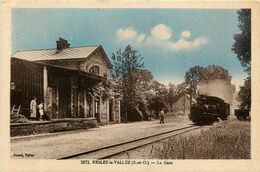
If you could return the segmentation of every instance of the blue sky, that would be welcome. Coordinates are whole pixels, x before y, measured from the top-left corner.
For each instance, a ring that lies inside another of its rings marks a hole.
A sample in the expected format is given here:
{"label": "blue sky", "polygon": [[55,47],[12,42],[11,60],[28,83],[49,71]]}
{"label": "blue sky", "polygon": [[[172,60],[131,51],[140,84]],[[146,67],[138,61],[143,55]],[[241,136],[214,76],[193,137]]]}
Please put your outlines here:
{"label": "blue sky", "polygon": [[37,49],[56,48],[56,40],[60,37],[68,40],[72,47],[101,44],[110,58],[113,52],[122,49],[131,44],[133,48],[137,49],[144,58],[145,68],[149,69],[153,74],[156,80],[166,84],[171,82],[177,84],[182,82],[186,71],[191,67],[195,65],[206,66],[212,64],[219,65],[227,69],[233,78],[232,82],[237,85],[242,83],[246,75],[235,55],[231,50],[233,42],[233,34],[241,32],[237,26],[238,22],[236,9],[142,9],[14,9],[12,12],[12,52]]}

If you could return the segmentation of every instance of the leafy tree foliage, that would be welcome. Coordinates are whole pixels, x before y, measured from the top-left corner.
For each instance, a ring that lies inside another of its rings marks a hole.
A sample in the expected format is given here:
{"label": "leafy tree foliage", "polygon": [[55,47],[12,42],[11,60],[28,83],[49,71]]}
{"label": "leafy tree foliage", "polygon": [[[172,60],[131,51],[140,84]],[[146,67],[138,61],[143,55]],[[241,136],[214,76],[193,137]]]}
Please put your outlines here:
{"label": "leafy tree foliage", "polygon": [[152,93],[148,98],[149,102],[149,109],[154,110],[156,115],[158,115],[158,112],[162,109],[173,112],[173,108],[174,103],[186,90],[186,85],[182,84],[175,86],[175,85],[171,83],[167,86],[158,82],[154,80],[151,85],[151,87],[150,89]]}
{"label": "leafy tree foliage", "polygon": [[149,89],[151,85],[153,79],[153,75],[152,74],[149,70],[145,69],[139,69],[134,72],[133,73],[135,80],[135,94],[136,108],[139,109],[142,114],[142,118],[146,120],[148,115],[149,115],[147,111],[148,107],[148,101]]}
{"label": "leafy tree foliage", "polygon": [[189,85],[184,82],[182,83],[177,85],[176,88],[176,94],[179,95],[186,94],[189,90]]}
{"label": "leafy tree foliage", "polygon": [[203,69],[201,73],[201,76],[200,81],[209,82],[215,80],[221,80],[225,81],[230,84],[231,84],[231,78],[232,78],[229,73],[228,70],[227,70],[220,66],[216,65],[210,65],[204,68]]}
{"label": "leafy tree foliage", "polygon": [[190,107],[192,104],[192,98],[196,93],[197,87],[202,76],[203,67],[197,66],[193,66],[195,67],[192,67],[186,72],[185,77],[185,83],[189,86],[190,102]]}
{"label": "leafy tree foliage", "polygon": [[242,9],[237,12],[238,14],[238,18],[239,22],[238,27],[239,27],[241,31],[242,32],[238,34],[234,34],[234,39],[235,41],[233,45],[232,50],[233,51],[237,54],[237,57],[241,63],[241,64],[245,69],[246,73],[247,71],[249,75],[245,80],[244,84],[240,89],[238,96],[241,103],[241,105],[239,106],[246,108],[250,110],[251,108],[251,10],[249,9]]}
{"label": "leafy tree foliage", "polygon": [[153,80],[153,76],[151,72],[152,71],[150,71],[146,69],[138,69],[136,70],[135,70],[133,74],[135,79],[136,79],[136,91],[137,89],[140,93],[140,94],[144,93],[148,93],[147,92],[151,86]]}
{"label": "leafy tree foliage", "polygon": [[165,97],[167,90],[166,86],[155,80],[152,80],[148,89],[148,91],[146,95],[148,102],[148,107],[151,112],[154,116],[156,118],[160,117],[159,116],[159,111],[166,107],[165,101]]}
{"label": "leafy tree foliage", "polygon": [[[140,102],[139,97],[140,93],[139,90],[145,82],[144,80],[148,80],[151,76],[143,77],[146,79],[141,80],[141,75],[145,75],[145,74],[149,75],[148,72],[140,71],[143,67],[143,61],[142,63],[143,58],[138,52],[138,51],[133,49],[129,44],[123,51],[121,49],[115,53],[112,54],[112,62],[114,67],[113,68],[111,72],[111,76],[119,83],[121,94],[123,95],[122,106],[123,114],[127,114],[127,116],[122,116],[128,119],[126,120],[137,120],[138,118],[142,118],[142,116],[140,117],[138,106],[139,106],[138,102]],[[139,114],[139,117],[135,116]],[[138,112],[135,111],[137,110]]]}
{"label": "leafy tree foliage", "polygon": [[166,94],[167,90],[166,86],[163,84],[155,80],[153,80],[150,87],[150,91],[156,95],[159,95],[164,96]]}
{"label": "leafy tree foliage", "polygon": [[137,50],[131,49],[133,48],[129,45],[122,51],[120,48],[116,53],[112,53],[112,58],[113,68],[111,73],[112,77],[122,84],[124,83],[124,80],[128,78],[132,72],[136,71],[135,70],[143,68],[144,63],[142,62],[143,58],[138,52]]}
{"label": "leafy tree foliage", "polygon": [[238,18],[239,22],[238,27],[239,27],[241,31],[242,32],[238,34],[234,34],[234,39],[235,41],[233,45],[232,50],[233,51],[237,54],[237,57],[241,63],[242,66],[246,68],[244,69],[249,73],[250,73],[251,67],[251,10],[249,9],[242,9],[237,12],[238,14]]}
{"label": "leafy tree foliage", "polygon": [[86,97],[90,99],[87,101],[91,101],[90,97],[97,96],[102,98],[100,99],[104,102],[105,101],[112,95],[116,92],[118,92],[114,89],[116,88],[114,85],[115,83],[112,78],[108,77],[107,80],[94,86],[94,87],[87,88],[87,94],[90,95]]}
{"label": "leafy tree foliage", "polygon": [[191,87],[189,88],[195,89],[196,89],[196,88],[198,84],[201,79],[201,78],[203,67],[197,66],[193,66],[195,67],[191,67],[186,73],[185,76],[185,80],[186,84],[187,84]]}
{"label": "leafy tree foliage", "polygon": [[171,113],[172,111],[173,113],[173,105],[174,103],[177,99],[177,88],[174,84],[170,83],[168,86],[168,88],[166,96],[166,101],[169,105]]}
{"label": "leafy tree foliage", "polygon": [[195,66],[191,68],[186,72],[185,79],[185,83],[188,87],[189,88],[185,90],[190,93],[190,103],[191,105],[192,96],[195,97],[197,93],[197,86],[198,86],[200,82],[208,83],[212,81],[220,80],[225,82],[229,88],[233,88],[230,90],[235,92],[234,87],[231,83],[231,78],[232,78],[227,70],[220,66],[216,65],[210,65],[206,67]]}
{"label": "leafy tree foliage", "polygon": [[163,109],[166,108],[166,104],[163,96],[159,95],[152,95],[154,96],[150,97],[149,102],[149,109],[153,110],[155,113],[155,118],[157,118],[158,120],[159,116],[159,112]]}
{"label": "leafy tree foliage", "polygon": [[240,90],[238,94],[240,102],[242,103],[240,105],[242,108],[249,109],[250,111],[251,107],[251,77],[247,77],[244,82],[244,85],[240,87]]}

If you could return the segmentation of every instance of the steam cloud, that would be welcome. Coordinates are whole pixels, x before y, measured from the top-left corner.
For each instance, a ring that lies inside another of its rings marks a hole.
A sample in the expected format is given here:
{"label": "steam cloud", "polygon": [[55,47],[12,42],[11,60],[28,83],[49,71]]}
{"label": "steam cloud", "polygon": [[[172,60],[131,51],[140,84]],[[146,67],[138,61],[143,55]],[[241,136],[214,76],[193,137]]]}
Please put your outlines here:
{"label": "steam cloud", "polygon": [[228,103],[231,104],[233,99],[233,95],[234,91],[231,85],[226,82],[227,81],[221,80],[215,80],[213,81],[207,82],[203,82],[203,81],[199,83],[199,94],[211,96],[215,96],[220,98],[224,100]]}
{"label": "steam cloud", "polygon": [[236,110],[237,106],[239,103],[237,99],[237,92],[235,92],[235,90],[232,85],[223,80],[215,80],[213,81],[207,82],[203,82],[203,81],[199,83],[199,94],[218,97],[222,99],[226,102],[230,104],[231,114],[233,114],[235,108]]}

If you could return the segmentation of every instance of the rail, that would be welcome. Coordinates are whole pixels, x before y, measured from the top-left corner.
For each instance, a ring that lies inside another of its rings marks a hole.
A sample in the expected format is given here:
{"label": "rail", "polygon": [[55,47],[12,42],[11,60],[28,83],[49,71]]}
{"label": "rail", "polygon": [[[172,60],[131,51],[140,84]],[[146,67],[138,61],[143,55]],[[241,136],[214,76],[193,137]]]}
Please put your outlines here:
{"label": "rail", "polygon": [[128,151],[133,149],[147,145],[157,141],[163,140],[173,136],[179,135],[187,132],[201,128],[201,126],[188,126],[184,127],[168,131],[148,136],[120,143],[94,149],[90,150],[83,151],[69,155],[57,158],[57,160],[70,159],[78,159],[82,158],[87,159],[104,159],[121,153],[122,152]]}

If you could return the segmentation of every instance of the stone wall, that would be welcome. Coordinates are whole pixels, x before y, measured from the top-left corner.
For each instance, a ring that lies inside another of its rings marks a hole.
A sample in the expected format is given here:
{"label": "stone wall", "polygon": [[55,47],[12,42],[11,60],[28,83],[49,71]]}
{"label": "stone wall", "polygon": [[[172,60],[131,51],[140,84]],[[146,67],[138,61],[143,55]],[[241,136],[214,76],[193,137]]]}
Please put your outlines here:
{"label": "stone wall", "polygon": [[107,76],[108,70],[107,64],[105,62],[102,56],[102,53],[99,51],[97,51],[89,57],[86,61],[81,63],[80,66],[80,68],[82,71],[89,72],[90,68],[93,66],[98,66],[99,68],[99,76],[103,76],[101,77]]}
{"label": "stone wall", "polygon": [[95,118],[77,118],[73,119],[69,118],[71,119],[58,119],[50,121],[46,121],[27,123],[19,123],[11,124],[10,127],[10,133],[11,137],[18,136],[30,135],[35,134],[50,133],[75,130],[81,129],[85,129],[97,127],[97,122]]}

